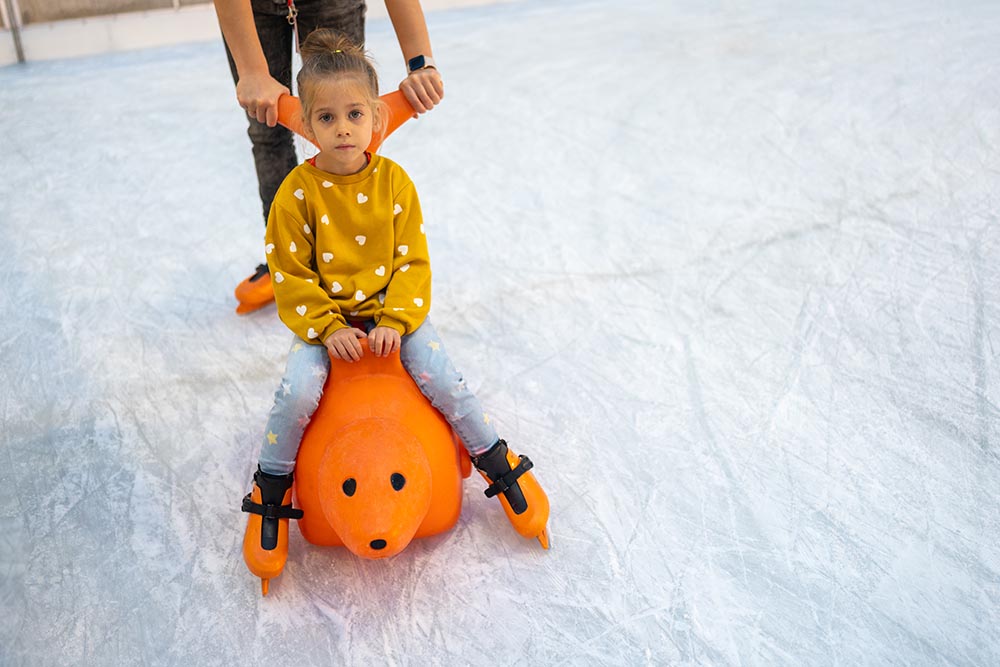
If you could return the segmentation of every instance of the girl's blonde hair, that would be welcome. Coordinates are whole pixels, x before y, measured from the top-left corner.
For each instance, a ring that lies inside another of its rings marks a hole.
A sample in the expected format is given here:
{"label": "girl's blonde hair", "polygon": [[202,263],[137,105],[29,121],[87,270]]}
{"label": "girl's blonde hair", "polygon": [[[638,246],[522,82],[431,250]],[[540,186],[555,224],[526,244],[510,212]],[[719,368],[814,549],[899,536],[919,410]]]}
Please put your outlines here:
{"label": "girl's blonde hair", "polygon": [[320,29],[311,33],[299,46],[303,64],[296,78],[303,111],[303,119],[308,125],[317,87],[327,80],[354,77],[368,97],[367,101],[374,114],[374,132],[379,136],[387,125],[388,106],[379,98],[378,77],[373,64],[365,52],[343,34],[331,29]]}

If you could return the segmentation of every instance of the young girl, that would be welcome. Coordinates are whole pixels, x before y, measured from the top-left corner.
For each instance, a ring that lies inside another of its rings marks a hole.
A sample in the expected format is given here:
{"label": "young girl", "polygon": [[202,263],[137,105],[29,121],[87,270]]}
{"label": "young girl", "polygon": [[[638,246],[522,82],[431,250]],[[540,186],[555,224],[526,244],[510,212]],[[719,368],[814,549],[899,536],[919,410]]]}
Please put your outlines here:
{"label": "young girl", "polygon": [[511,453],[451,362],[427,316],[431,300],[431,272],[421,211],[415,188],[404,170],[389,159],[365,152],[374,132],[385,126],[387,111],[379,99],[376,72],[362,51],[336,32],[322,29],[311,34],[301,46],[303,65],[297,77],[306,132],[322,149],[315,158],[295,167],[279,188],[269,214],[265,246],[280,318],[295,333],[285,371],[268,421],[252,492],[244,499],[243,510],[250,513],[244,541],[244,558],[253,573],[267,578],[281,571],[287,557],[287,519],[302,517],[291,505],[292,472],[303,432],[319,402],[330,367],[329,355],[351,363],[369,352],[383,357],[398,350],[404,367],[461,438],[478,470],[491,483],[486,496],[503,494],[512,523],[547,509],[547,499],[530,474],[518,482],[531,466],[529,459]]}

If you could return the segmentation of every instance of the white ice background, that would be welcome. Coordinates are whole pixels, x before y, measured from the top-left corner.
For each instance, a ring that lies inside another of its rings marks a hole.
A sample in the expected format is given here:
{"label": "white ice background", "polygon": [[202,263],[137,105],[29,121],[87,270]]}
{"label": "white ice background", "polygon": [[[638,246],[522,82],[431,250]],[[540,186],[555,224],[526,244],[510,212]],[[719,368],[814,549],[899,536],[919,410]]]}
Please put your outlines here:
{"label": "white ice background", "polygon": [[[392,560],[364,561],[342,549],[311,546],[293,528],[288,566],[265,599],[241,560],[245,494],[290,337],[272,309],[235,316],[232,289],[262,258],[262,226],[248,142],[220,42],[0,68],[0,665],[24,665],[1000,665],[1000,3],[968,0],[549,1],[434,13],[428,19],[448,95],[440,108],[399,130],[382,151],[406,167],[421,193],[435,271],[434,321],[453,356],[515,450],[529,455],[552,502],[550,552],[516,535],[477,477],[465,482],[463,515],[451,533],[415,542]],[[367,33],[387,90],[401,79],[401,59],[388,21],[372,20]]]}

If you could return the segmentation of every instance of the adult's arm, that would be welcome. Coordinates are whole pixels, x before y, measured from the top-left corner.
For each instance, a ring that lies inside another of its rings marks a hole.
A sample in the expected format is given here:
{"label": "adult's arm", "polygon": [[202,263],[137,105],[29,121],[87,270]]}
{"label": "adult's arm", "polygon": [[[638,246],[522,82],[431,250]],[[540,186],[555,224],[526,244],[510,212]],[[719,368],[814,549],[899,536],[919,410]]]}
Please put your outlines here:
{"label": "adult's arm", "polygon": [[[404,63],[419,55],[433,57],[430,40],[423,12],[419,0],[385,0],[385,4],[404,58]],[[427,68],[410,73],[400,84],[400,89],[418,114],[428,111],[442,101],[444,95],[442,78],[436,68]]]}
{"label": "adult's arm", "polygon": [[280,95],[291,93],[286,87],[272,77],[258,37],[249,0],[213,0],[222,32],[237,68],[238,80],[236,91],[238,102],[250,116],[271,127],[277,123],[277,102]]}

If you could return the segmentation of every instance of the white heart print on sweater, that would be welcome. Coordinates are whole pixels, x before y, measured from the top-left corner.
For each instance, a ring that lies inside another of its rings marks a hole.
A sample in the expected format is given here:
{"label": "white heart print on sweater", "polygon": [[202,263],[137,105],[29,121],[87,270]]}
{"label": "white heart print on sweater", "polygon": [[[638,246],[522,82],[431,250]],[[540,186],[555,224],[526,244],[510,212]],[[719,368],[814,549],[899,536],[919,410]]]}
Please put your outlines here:
{"label": "white heart print on sweater", "polygon": [[360,302],[365,300],[366,296],[362,290],[357,290],[355,295],[355,299]]}
{"label": "white heart print on sweater", "polygon": [[422,298],[417,297],[413,299],[414,304],[418,307],[422,307],[424,303]]}
{"label": "white heart print on sweater", "polygon": [[396,203],[393,211],[394,215],[397,215],[402,212],[403,209],[400,204]]}
{"label": "white heart print on sweater", "polygon": [[279,284],[283,282],[284,280],[284,275],[279,272],[275,272],[274,276],[273,277],[275,282]]}
{"label": "white heart print on sweater", "polygon": [[367,202],[369,198],[362,193],[358,193],[357,198],[358,205],[359,204],[363,204]]}
{"label": "white heart print on sweater", "polygon": [[385,275],[385,267],[384,265],[380,265],[375,271],[376,275],[381,277]]}
{"label": "white heart print on sweater", "polygon": [[311,233],[311,229],[309,225],[308,224],[304,224],[303,226],[303,230],[306,235],[307,233],[307,235]]}
{"label": "white heart print on sweater", "polygon": [[326,252],[322,254],[322,258],[325,263],[327,263],[331,262],[334,256],[333,253],[327,252]]}
{"label": "white heart print on sweater", "polygon": [[289,251],[293,253],[297,252],[297,247],[295,242],[293,241],[292,241],[289,246]]}
{"label": "white heart print on sweater", "polygon": [[274,248],[275,247],[273,243],[270,243],[265,246],[265,250],[266,254],[270,254],[273,252]]}
{"label": "white heart print on sweater", "polygon": [[316,338],[320,335],[313,329],[315,328],[310,327],[307,332],[307,338],[312,339]]}
{"label": "white heart print on sweater", "polygon": [[298,315],[304,317],[307,311],[307,309],[305,305],[300,305],[296,307],[296,311]]}
{"label": "white heart print on sweater", "polygon": [[362,235],[355,236],[355,240],[360,246],[364,246],[366,242],[366,236]]}
{"label": "white heart print on sweater", "polygon": [[321,223],[325,225],[329,225],[329,218],[327,214],[325,214],[320,218]]}
{"label": "white heart print on sweater", "polygon": [[332,293],[336,293],[340,292],[343,288],[341,284],[339,282],[335,281],[331,284],[330,290]]}
{"label": "white heart print on sweater", "polygon": [[300,200],[304,200],[304,193],[303,189],[299,188],[293,193],[296,198]]}
{"label": "white heart print on sweater", "polygon": [[399,270],[402,272],[406,272],[410,268],[410,264],[408,263],[403,265],[402,265]]}
{"label": "white heart print on sweater", "polygon": [[408,251],[408,245],[399,245],[398,248],[399,254],[403,256],[407,255]]}
{"label": "white heart print on sweater", "polygon": [[324,188],[328,188],[332,187],[333,183],[329,181],[324,180],[322,183],[322,185]]}

